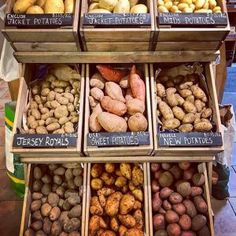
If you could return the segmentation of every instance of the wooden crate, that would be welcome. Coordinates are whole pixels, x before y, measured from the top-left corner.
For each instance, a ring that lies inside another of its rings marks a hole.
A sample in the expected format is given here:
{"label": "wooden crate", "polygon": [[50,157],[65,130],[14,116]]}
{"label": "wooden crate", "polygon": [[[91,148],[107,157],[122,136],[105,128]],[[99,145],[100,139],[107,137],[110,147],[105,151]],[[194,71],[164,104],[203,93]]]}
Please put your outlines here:
{"label": "wooden crate", "polygon": [[86,67],[86,93],[85,98],[86,96],[85,104],[84,137],[84,152],[86,156],[94,156],[92,157],[99,156],[101,157],[106,156],[120,156],[127,155],[125,156],[131,155],[129,156],[144,155],[149,155],[152,153],[153,149],[153,138],[151,118],[150,93],[149,82],[148,65],[146,64],[141,64],[140,67],[145,77],[146,93],[146,115],[148,123],[148,130],[150,137],[150,144],[148,145],[132,146],[120,146],[106,147],[88,146],[87,140],[87,136],[89,133],[89,120],[90,112],[89,101],[88,96],[89,98],[90,88],[89,81],[95,70],[95,66],[92,64],[87,64]]}
{"label": "wooden crate", "polygon": [[[152,46],[152,38],[154,35],[154,18],[153,5],[151,0],[147,0],[147,6],[148,6],[151,19],[151,26],[129,26],[115,25],[107,27],[108,26],[95,27],[92,25],[86,26],[83,24],[84,16],[88,11],[90,0],[83,0],[81,6],[80,34],[83,45],[84,50],[87,51],[106,52],[104,51],[113,52],[123,52],[142,51],[146,51],[151,50]],[[109,17],[114,17],[114,14],[109,14]]]}
{"label": "wooden crate", "polygon": [[[30,164],[26,165],[25,163],[25,192],[22,210],[21,220],[19,236],[24,236],[24,233],[26,229],[30,226],[31,222],[31,214],[30,207],[32,200],[32,193],[33,175],[33,166],[35,166]],[[86,207],[85,209],[86,199],[86,191],[84,190],[83,193],[82,207],[81,224],[81,235],[84,235],[85,225],[85,215]],[[86,185],[87,171],[87,166],[88,165],[84,164],[83,187],[85,189]]]}
{"label": "wooden crate", "polygon": [[[204,197],[208,207],[208,213],[207,211],[208,221],[208,225],[211,235],[212,236],[214,236],[214,229],[213,212],[211,204],[211,198],[209,188],[208,176],[207,174],[206,163],[200,163],[198,166],[198,168],[199,172],[204,174],[205,178],[205,183],[203,187],[204,189]],[[151,183],[151,178],[150,163],[147,163],[147,167],[148,185],[148,194],[149,204],[148,202],[149,208],[148,210],[149,214],[149,236],[153,236],[154,235],[153,224],[152,204],[152,200]]]}
{"label": "wooden crate", "polygon": [[[148,185],[148,179],[146,163],[142,163],[144,164],[139,164],[143,166],[144,176],[143,194],[144,198],[144,203],[143,208],[145,221],[144,225],[145,229],[145,236],[149,236],[149,215],[148,213],[149,207]],[[88,170],[87,175],[86,198],[86,210],[85,223],[86,221],[85,228],[85,232],[84,236],[89,236],[89,230],[90,208],[91,190],[90,184],[91,178],[90,172],[91,170],[91,163],[88,163],[87,170]]]}
{"label": "wooden crate", "polygon": [[[25,51],[36,52],[66,52],[81,51],[81,48],[79,40],[78,31],[79,20],[80,4],[80,0],[76,0],[75,7],[75,11],[73,17],[73,24],[70,26],[60,26],[52,28],[46,26],[39,28],[19,28],[12,26],[5,26],[2,32],[6,38],[11,44],[15,51],[22,51],[27,52]],[[7,3],[6,13],[11,13],[14,4],[16,0],[8,0]]]}
{"label": "wooden crate", "polygon": [[[219,49],[222,43],[226,37],[230,30],[229,20],[227,18],[227,26],[205,26],[207,27],[201,26],[191,26],[191,24],[183,26],[177,27],[172,26],[174,25],[158,25],[158,17],[159,15],[157,7],[157,0],[153,0],[154,6],[156,32],[156,36],[155,36],[157,40],[154,44],[154,50],[161,51],[173,51],[177,50],[180,51],[184,50],[191,51],[199,51],[210,50],[215,51]],[[226,5],[224,0],[218,0],[218,5],[221,6],[223,13],[227,13]],[[210,18],[210,16],[203,14],[201,15],[206,18]],[[181,15],[181,13],[178,14]],[[194,13],[191,14],[194,15]]]}
{"label": "wooden crate", "polygon": [[[31,80],[36,64],[23,64],[22,76],[20,79],[20,84],[19,93],[17,101],[16,111],[15,116],[15,120],[13,128],[11,146],[11,151],[16,154],[22,155],[24,157],[30,156],[36,158],[40,157],[48,159],[49,156],[54,158],[61,157],[65,158],[71,156],[82,156],[82,151],[81,149],[82,141],[83,112],[84,106],[84,80],[85,66],[84,64],[80,64],[81,81],[81,85],[79,119],[77,134],[77,140],[76,146],[64,148],[51,148],[53,147],[47,148],[32,148],[14,147],[13,143],[14,141],[14,137],[18,132],[18,128],[22,127],[23,114],[25,111],[28,100],[29,89],[28,85]],[[33,135],[36,137],[36,134]],[[50,134],[47,135],[50,136]]]}
{"label": "wooden crate", "polygon": [[[223,146],[215,146],[195,147],[191,146],[181,147],[160,147],[158,143],[158,133],[157,110],[156,92],[155,79],[155,70],[157,67],[150,63],[150,73],[151,93],[152,109],[154,141],[154,155],[161,156],[175,155],[176,156],[181,155],[190,156],[190,159],[194,159],[194,156],[206,155],[213,156],[217,153],[223,151]],[[209,92],[209,104],[213,111],[213,120],[216,125],[216,131],[220,133],[220,124],[221,124],[219,112],[218,102],[215,85],[215,77],[213,72],[212,63],[205,63],[204,65],[206,82],[208,86]]]}

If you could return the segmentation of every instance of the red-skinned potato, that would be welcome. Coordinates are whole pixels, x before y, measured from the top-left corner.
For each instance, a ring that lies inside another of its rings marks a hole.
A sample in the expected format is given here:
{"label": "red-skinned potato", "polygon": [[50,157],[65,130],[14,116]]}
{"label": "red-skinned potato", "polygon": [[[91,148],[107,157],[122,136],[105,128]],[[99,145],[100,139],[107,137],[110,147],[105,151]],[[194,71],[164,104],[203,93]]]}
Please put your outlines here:
{"label": "red-skinned potato", "polygon": [[155,179],[153,179],[151,185],[152,192],[155,193],[159,191],[160,189],[160,187],[157,180]]}
{"label": "red-skinned potato", "polygon": [[162,173],[161,174],[159,178],[159,182],[160,186],[164,187],[168,187],[171,186],[174,180],[172,174],[168,171],[166,171]]}
{"label": "red-skinned potato", "polygon": [[154,212],[159,210],[162,204],[162,200],[160,199],[159,192],[157,192],[153,195],[152,204],[152,208]]}
{"label": "red-skinned potato", "polygon": [[191,200],[189,200],[185,199],[183,202],[184,205],[186,209],[186,214],[187,214],[192,218],[197,215],[197,211],[195,206]]}
{"label": "red-skinned potato", "polygon": [[160,193],[160,197],[163,199],[164,199],[168,198],[171,194],[171,193],[175,192],[173,190],[168,187],[165,187],[161,189]]}
{"label": "red-skinned potato", "polygon": [[187,170],[190,166],[191,165],[190,162],[184,161],[179,163],[178,162],[179,167],[183,170]]}
{"label": "red-skinned potato", "polygon": [[183,230],[189,230],[191,227],[191,218],[186,214],[185,214],[181,216],[180,215],[179,224]]}
{"label": "red-skinned potato", "polygon": [[203,174],[201,173],[196,173],[195,175],[194,173],[192,180],[195,186],[202,186],[205,182],[205,178]]}
{"label": "red-skinned potato", "polygon": [[176,180],[180,179],[182,175],[182,171],[178,165],[174,165],[174,166],[169,169],[171,170],[169,170]]}
{"label": "red-skinned potato", "polygon": [[[196,233],[192,231],[182,231],[181,234],[181,236],[196,236]],[[211,236],[209,235],[201,235],[204,236]]]}
{"label": "red-skinned potato", "polygon": [[161,165],[162,169],[167,170],[169,170],[170,169],[172,165],[169,163],[162,163]]}
{"label": "red-skinned potato", "polygon": [[169,200],[172,204],[182,203],[181,202],[183,201],[183,197],[178,193],[174,192],[170,195]]}
{"label": "red-skinned potato", "polygon": [[165,219],[163,215],[161,214],[155,214],[153,217],[153,224],[154,230],[166,229],[165,228]]}
{"label": "red-skinned potato", "polygon": [[167,227],[167,231],[169,236],[180,236],[181,234],[181,230],[180,226],[176,223],[172,223],[174,224],[169,224]]}
{"label": "red-skinned potato", "polygon": [[172,210],[168,210],[165,215],[165,218],[168,223],[177,223],[179,221],[179,217],[177,213],[176,212]]}
{"label": "red-skinned potato", "polygon": [[198,231],[198,235],[201,236],[211,236],[211,234],[207,225],[205,225],[202,229]]}
{"label": "red-skinned potato", "polygon": [[168,236],[167,231],[163,229],[156,231],[154,235],[155,236]]}
{"label": "red-skinned potato", "polygon": [[160,208],[158,211],[158,213],[165,215],[166,214],[166,210],[161,207]]}
{"label": "red-skinned potato", "polygon": [[186,170],[185,170],[183,174],[183,179],[186,180],[191,180],[194,174],[195,170],[194,168],[190,168]]}
{"label": "red-skinned potato", "polygon": [[193,216],[192,223],[192,230],[197,231],[198,231],[204,227],[206,225],[207,221],[206,217],[203,215],[198,214],[198,216],[197,214],[194,218]]}
{"label": "red-skinned potato", "polygon": [[191,186],[189,182],[186,181],[184,182],[177,184],[176,188],[178,193],[182,195],[180,196],[186,197],[190,195],[192,191]]}
{"label": "red-skinned potato", "polygon": [[160,176],[164,171],[163,170],[159,170],[154,173],[154,178],[158,180]]}
{"label": "red-skinned potato", "polygon": [[156,163],[151,163],[151,167],[150,165],[151,169],[151,172],[155,172],[159,170],[160,168],[160,164]]}
{"label": "red-skinned potato", "polygon": [[191,196],[194,197],[202,194],[203,193],[203,189],[200,187],[195,186],[191,187]]}
{"label": "red-skinned potato", "polygon": [[168,200],[164,200],[162,206],[163,204],[163,208],[167,211],[167,210],[171,210],[172,209],[172,205],[170,204]]}
{"label": "red-skinned potato", "polygon": [[195,197],[194,198],[194,202],[195,206],[200,213],[207,213],[208,208],[207,205],[206,201],[204,200],[202,196],[197,196]]}
{"label": "red-skinned potato", "polygon": [[177,204],[173,204],[172,207],[173,209],[177,214],[181,216],[181,215],[185,214],[186,210],[186,209],[183,203],[179,203]]}

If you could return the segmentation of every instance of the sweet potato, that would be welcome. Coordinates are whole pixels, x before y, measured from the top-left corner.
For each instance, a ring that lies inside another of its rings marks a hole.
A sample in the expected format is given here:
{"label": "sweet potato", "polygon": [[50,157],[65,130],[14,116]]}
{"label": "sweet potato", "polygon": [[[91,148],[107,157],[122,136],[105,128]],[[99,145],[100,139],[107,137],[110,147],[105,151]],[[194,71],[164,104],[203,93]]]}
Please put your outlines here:
{"label": "sweet potato", "polygon": [[154,212],[157,212],[160,208],[162,204],[162,201],[160,197],[160,193],[158,192],[157,192],[153,195],[152,202],[152,208]]}
{"label": "sweet potato", "polygon": [[173,192],[169,197],[169,201],[173,204],[181,203],[183,201],[183,197],[178,193],[177,192]]}
{"label": "sweet potato", "polygon": [[186,210],[186,209],[183,203],[179,203],[177,204],[173,204],[172,207],[173,209],[177,214],[181,216],[181,215],[185,214]]}
{"label": "sweet potato", "polygon": [[165,217],[161,214],[155,214],[153,217],[153,224],[154,230],[166,229],[165,228]]}
{"label": "sweet potato", "polygon": [[179,224],[181,226],[182,230],[189,230],[191,227],[191,218],[186,214],[185,214],[181,216],[180,215]]}
{"label": "sweet potato", "polygon": [[125,99],[123,96],[122,91],[119,85],[114,82],[106,82],[105,85],[105,91],[108,96],[115,100],[119,101],[123,103],[125,103],[126,100]]}
{"label": "sweet potato", "polygon": [[179,193],[184,197],[186,197],[190,195],[192,191],[191,186],[189,182],[185,181],[186,182],[182,182],[178,184],[177,184],[176,188],[178,193]]}
{"label": "sweet potato", "polygon": [[198,231],[204,227],[206,225],[207,221],[206,217],[203,215],[197,214],[199,215],[194,216],[192,220],[192,230],[197,231]]}
{"label": "sweet potato", "polygon": [[89,82],[91,87],[96,87],[102,90],[103,90],[105,85],[105,81],[102,77],[100,73],[95,73],[91,78]]}
{"label": "sweet potato", "polygon": [[128,80],[129,76],[126,76],[122,78],[119,83],[120,87],[124,89],[128,89],[130,86],[129,85],[129,81]]}
{"label": "sweet potato", "polygon": [[102,90],[96,87],[93,87],[90,91],[91,96],[95,99],[99,101],[101,101],[104,96],[104,94]]}
{"label": "sweet potato", "polygon": [[207,213],[208,208],[207,205],[206,201],[204,200],[202,196],[198,195],[200,196],[195,196],[193,200],[194,200],[194,202],[195,206],[200,213]]}
{"label": "sweet potato", "polygon": [[171,186],[174,180],[172,174],[168,171],[164,171],[166,172],[161,173],[159,178],[159,182],[160,186],[164,187],[168,187]]}
{"label": "sweet potato", "polygon": [[93,111],[89,118],[89,127],[92,132],[97,132],[101,131],[102,127],[99,123],[97,119],[97,117],[101,112],[102,114],[102,109],[100,104],[97,104],[93,110]]}
{"label": "sweet potato", "polygon": [[167,227],[167,231],[169,236],[180,236],[181,232],[181,230],[180,226],[176,223],[171,223],[173,224],[169,224]]}
{"label": "sweet potato", "polygon": [[145,109],[145,104],[141,100],[134,98],[135,99],[131,99],[126,102],[128,113],[129,115],[133,115],[137,113],[144,113]]}
{"label": "sweet potato", "polygon": [[179,217],[177,213],[175,211],[171,210],[167,210],[166,215],[165,213],[165,218],[168,223],[177,223],[179,221]]}
{"label": "sweet potato", "polygon": [[192,218],[197,215],[197,211],[195,206],[191,200],[189,200],[185,199],[183,202],[184,205],[186,209],[186,214],[187,214]]}
{"label": "sweet potato", "polygon": [[148,127],[148,123],[146,117],[141,113],[137,113],[133,115],[128,119],[128,126],[130,130],[130,131],[135,132],[146,131]]}
{"label": "sweet potato", "polygon": [[108,132],[126,132],[127,130],[127,124],[124,118],[118,116],[107,112],[101,112],[97,117],[97,119],[100,125]]}
{"label": "sweet potato", "polygon": [[107,111],[116,115],[121,116],[125,114],[127,110],[127,109],[126,105],[122,102],[113,99],[108,96],[104,96],[101,100],[101,105],[103,109]]}
{"label": "sweet potato", "polygon": [[175,192],[173,190],[167,187],[165,187],[161,189],[160,193],[160,197],[163,199],[167,199],[171,194],[171,193]]}
{"label": "sweet potato", "polygon": [[102,76],[102,77],[108,81],[118,82],[124,77],[127,75],[128,75],[128,70],[119,69],[115,69],[108,65],[97,65],[96,67]]}
{"label": "sweet potato", "polygon": [[134,64],[131,70],[129,78],[129,82],[133,97],[139,99],[145,103],[146,92],[145,89],[145,84],[144,82],[136,72],[136,69]]}

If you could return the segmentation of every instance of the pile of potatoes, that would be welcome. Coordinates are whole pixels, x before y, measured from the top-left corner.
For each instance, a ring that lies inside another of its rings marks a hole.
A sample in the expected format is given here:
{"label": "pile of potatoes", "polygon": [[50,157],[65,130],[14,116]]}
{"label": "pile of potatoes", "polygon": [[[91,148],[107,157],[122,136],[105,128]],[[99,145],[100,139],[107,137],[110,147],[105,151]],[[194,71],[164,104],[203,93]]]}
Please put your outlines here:
{"label": "pile of potatoes", "polygon": [[144,113],[146,109],[145,96],[145,84],[139,75],[134,65],[129,75],[129,70],[115,69],[109,66],[99,65],[97,67],[99,71],[94,74],[89,80],[90,86],[90,92],[89,101],[91,112],[89,120],[89,127],[91,132],[100,132],[104,130],[108,132],[127,132],[128,130],[132,132],[146,131],[148,127],[148,123]]}
{"label": "pile of potatoes", "polygon": [[153,228],[156,236],[211,236],[207,224],[208,206],[202,195],[203,195],[203,186],[205,182],[205,178],[203,174],[198,172],[196,164],[191,164],[188,162],[181,162],[177,164],[164,163],[160,164],[156,163],[151,163],[151,178],[152,200],[153,222]]}
{"label": "pile of potatoes", "polygon": [[15,13],[38,14],[51,14],[56,13],[54,14],[72,13],[74,12],[75,0],[16,0],[13,7],[13,12]]}
{"label": "pile of potatoes", "polygon": [[88,13],[147,13],[148,11],[148,9],[146,5],[138,2],[140,1],[138,0],[92,0],[91,4],[89,6]]}
{"label": "pile of potatoes", "polygon": [[81,236],[81,226],[82,199],[83,185],[83,169],[80,164],[74,164],[68,164],[58,165],[54,164],[46,165],[38,165],[33,168],[33,179],[31,196],[32,200],[30,207],[31,215],[30,224],[29,228],[25,231],[24,236],[44,236],[48,235],[57,236]]}
{"label": "pile of potatoes", "polygon": [[79,73],[67,65],[54,65],[49,68],[48,72],[43,81],[37,82],[37,84],[33,85],[31,89],[31,98],[30,96],[27,112],[27,118],[26,125],[23,125],[23,132],[31,134],[46,134],[51,133],[55,134],[74,133],[75,129],[78,124],[79,116],[78,112],[79,110],[80,82],[81,77]]}
{"label": "pile of potatoes", "polygon": [[91,168],[91,195],[90,204],[89,235],[92,236],[144,236],[144,215],[143,211],[144,199],[143,189],[144,181],[143,171],[138,164],[130,164],[126,163],[116,164],[106,163],[108,164],[93,164]]}
{"label": "pile of potatoes", "polygon": [[157,109],[157,115],[162,124],[162,130],[173,130],[177,129],[182,132],[208,132],[212,130],[213,126],[211,122],[212,116],[212,110],[209,106],[208,96],[206,94],[199,84],[201,79],[198,74],[189,74],[185,76],[179,75],[173,77],[162,75],[158,76],[156,80]]}
{"label": "pile of potatoes", "polygon": [[220,5],[219,7],[216,0],[157,0],[157,7],[159,12],[164,13],[169,13],[167,12],[174,13],[221,13],[222,11]]}

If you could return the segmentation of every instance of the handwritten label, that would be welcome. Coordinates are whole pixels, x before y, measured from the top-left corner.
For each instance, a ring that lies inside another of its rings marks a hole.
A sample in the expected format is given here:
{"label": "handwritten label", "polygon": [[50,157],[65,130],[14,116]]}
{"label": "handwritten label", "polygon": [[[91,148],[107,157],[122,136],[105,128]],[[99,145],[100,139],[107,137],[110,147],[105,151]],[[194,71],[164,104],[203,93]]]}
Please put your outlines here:
{"label": "handwritten label", "polygon": [[15,134],[14,137],[13,145],[14,147],[33,148],[54,148],[52,147],[60,148],[75,147],[77,143],[77,134]]}
{"label": "handwritten label", "polygon": [[222,138],[221,133],[217,132],[213,133],[202,133],[198,132],[184,133],[164,132],[160,132],[158,135],[159,142],[159,146],[200,146],[198,147],[207,146],[222,146]]}
{"label": "handwritten label", "polygon": [[121,14],[116,13],[114,14],[96,13],[90,14],[92,13],[86,13],[88,14],[84,14],[83,21],[83,25],[86,26],[102,26],[111,27],[115,25],[126,26],[150,26],[151,24],[151,18],[150,14],[131,14],[133,13]]}
{"label": "handwritten label", "polygon": [[150,137],[149,132],[122,132],[110,133],[103,132],[99,133],[89,133],[87,136],[87,145],[90,146],[104,147],[117,146],[130,146],[149,145],[150,143]]}
{"label": "handwritten label", "polygon": [[188,25],[195,26],[227,26],[227,22],[228,22],[226,13],[159,13],[159,17],[157,17],[157,21],[159,25],[163,25],[182,26],[190,26]]}
{"label": "handwritten label", "polygon": [[51,27],[66,26],[71,26],[73,23],[73,14],[66,14],[6,14],[5,21],[5,25],[8,26],[27,27],[34,27],[47,26]]}

